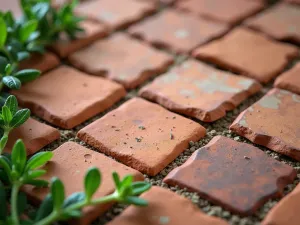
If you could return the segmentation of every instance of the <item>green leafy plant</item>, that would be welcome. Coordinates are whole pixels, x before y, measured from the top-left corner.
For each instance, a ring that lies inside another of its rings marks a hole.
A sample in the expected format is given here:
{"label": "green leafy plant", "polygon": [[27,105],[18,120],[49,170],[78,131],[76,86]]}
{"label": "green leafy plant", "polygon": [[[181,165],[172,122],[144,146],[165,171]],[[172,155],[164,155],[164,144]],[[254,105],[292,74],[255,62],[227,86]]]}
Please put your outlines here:
{"label": "green leafy plant", "polygon": [[17,100],[15,96],[11,95],[6,99],[5,103],[2,108],[2,110],[0,116],[0,129],[2,134],[2,138],[0,140],[0,155],[1,155],[6,145],[8,138],[9,133],[15,128],[19,127],[20,126],[27,121],[30,115],[30,110],[28,109],[18,109],[18,104]]}
{"label": "green leafy plant", "polygon": [[40,75],[40,71],[33,69],[26,69],[18,71],[14,70],[12,65],[8,63],[8,61],[5,57],[1,56],[0,57],[0,91],[2,90],[4,86],[5,86],[10,89],[20,89],[22,83],[25,83],[31,81],[35,79]]}
{"label": "green leafy plant", "polygon": [[79,17],[74,14],[74,10],[77,4],[78,4],[78,0],[74,0],[70,3],[66,3],[59,8],[60,9],[55,9],[51,4],[51,0],[21,0],[21,5],[24,13],[23,22],[34,21],[38,21],[38,25],[39,37],[38,44],[48,45],[59,39],[62,34],[66,35],[72,39],[76,38],[76,34],[79,32],[83,32],[83,30],[80,26],[80,22],[85,18]]}
{"label": "green leafy plant", "polygon": [[[38,210],[30,215],[30,218],[23,220],[19,218],[26,208],[27,201],[26,196],[19,189],[24,185],[32,185],[38,187],[44,187],[48,186],[48,182],[39,178],[48,172],[40,168],[48,162],[53,156],[53,152],[41,152],[36,154],[27,161],[25,147],[22,141],[18,140],[13,147],[11,155],[0,155],[0,165],[2,169],[0,185],[0,199],[1,203],[7,203],[0,205],[0,224],[10,224],[17,225],[22,224],[31,225],[46,225],[58,221],[67,220],[71,218],[78,218],[82,216],[81,210],[85,207],[89,206],[114,202],[119,202],[141,206],[146,206],[147,202],[137,196],[150,189],[151,185],[145,182],[133,182],[133,176],[126,176],[121,180],[117,173],[113,173],[113,177],[116,189],[113,193],[107,196],[98,198],[92,198],[101,185],[101,174],[97,167],[90,168],[85,175],[84,184],[84,191],[80,192],[74,193],[66,198],[63,183],[56,177],[52,178],[50,185],[50,192],[44,200]],[[7,186],[11,187],[9,193],[7,193]],[[10,204],[10,210],[7,209]],[[10,193],[10,198],[7,197]]]}

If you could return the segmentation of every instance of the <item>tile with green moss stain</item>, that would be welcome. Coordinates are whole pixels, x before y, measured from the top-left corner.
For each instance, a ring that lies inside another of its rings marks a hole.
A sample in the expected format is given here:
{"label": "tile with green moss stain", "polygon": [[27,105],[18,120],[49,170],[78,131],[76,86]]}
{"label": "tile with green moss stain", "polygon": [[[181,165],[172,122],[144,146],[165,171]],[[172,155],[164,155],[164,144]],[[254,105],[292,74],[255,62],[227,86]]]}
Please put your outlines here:
{"label": "tile with green moss stain", "polygon": [[253,94],[257,92],[261,89],[261,85],[257,82],[251,79],[236,75],[213,68],[203,63],[192,60],[188,60],[181,65],[177,67],[165,74],[157,78],[151,83],[139,91],[140,96],[156,102],[169,109],[207,122],[211,122],[221,118],[226,115],[226,111],[232,110],[243,101]]}

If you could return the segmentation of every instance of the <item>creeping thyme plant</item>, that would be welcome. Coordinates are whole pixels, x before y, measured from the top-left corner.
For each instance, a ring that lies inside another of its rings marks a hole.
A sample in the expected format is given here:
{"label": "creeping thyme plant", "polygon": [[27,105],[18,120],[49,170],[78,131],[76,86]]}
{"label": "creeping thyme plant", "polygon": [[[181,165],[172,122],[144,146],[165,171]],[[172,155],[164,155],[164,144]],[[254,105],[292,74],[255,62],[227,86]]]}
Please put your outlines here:
{"label": "creeping thyme plant", "polygon": [[[7,149],[7,144],[10,132],[25,123],[30,115],[30,109],[19,109],[16,97],[5,92],[10,89],[19,89],[23,83],[32,81],[40,75],[40,71],[32,69],[19,70],[20,62],[30,57],[32,53],[37,52],[43,54],[46,46],[51,44],[63,34],[75,39],[76,33],[82,31],[79,25],[83,19],[74,15],[73,11],[77,1],[64,5],[57,10],[51,6],[50,0],[20,0],[24,15],[16,21],[11,12],[0,12],[0,103],[2,107],[0,113],[0,225],[46,225],[58,221],[81,217],[83,208],[87,206],[116,202],[120,202],[140,206],[146,206],[147,202],[137,196],[150,189],[151,185],[145,182],[134,182],[131,174],[121,179],[117,173],[112,174],[115,185],[115,191],[110,195],[99,198],[93,197],[101,185],[101,174],[97,167],[90,168],[86,173],[84,180],[84,191],[65,196],[64,186],[61,180],[55,177],[49,183],[41,177],[48,172],[42,168],[53,156],[53,152],[39,152],[31,157],[27,157],[25,145],[22,140],[17,140],[12,149]],[[28,205],[26,196],[20,189],[25,185],[30,185],[38,187],[49,187],[49,193],[45,198],[38,209],[27,211]]]}

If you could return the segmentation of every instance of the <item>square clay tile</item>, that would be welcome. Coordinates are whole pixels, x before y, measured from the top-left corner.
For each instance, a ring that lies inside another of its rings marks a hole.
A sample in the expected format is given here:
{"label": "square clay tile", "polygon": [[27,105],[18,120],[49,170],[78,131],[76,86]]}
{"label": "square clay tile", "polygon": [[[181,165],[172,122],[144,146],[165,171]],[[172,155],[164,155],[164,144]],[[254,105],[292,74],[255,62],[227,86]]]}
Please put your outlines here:
{"label": "square clay tile", "polygon": [[188,147],[190,141],[197,141],[205,135],[205,128],[193,121],[168,111],[162,107],[139,98],[133,98],[125,103],[115,110],[111,112],[79,131],[78,136],[79,138],[102,152],[115,158],[126,165],[152,176],[156,175],[163,169]]}
{"label": "square clay tile", "polygon": [[289,91],[293,92],[300,95],[300,62],[298,62],[293,68],[287,71],[278,77],[275,81],[275,87],[288,90]]}
{"label": "square clay tile", "polygon": [[300,203],[300,184],[298,184],[295,189],[278,203],[269,211],[262,223],[262,225],[299,225],[300,217],[299,211]]}
{"label": "square clay tile", "polygon": [[43,54],[39,54],[37,53],[33,54],[27,59],[22,61],[19,66],[20,69],[36,69],[41,71],[42,72],[46,72],[60,65],[60,61],[58,57],[52,53],[48,52],[47,52]]}
{"label": "square clay tile", "polygon": [[264,4],[258,1],[240,0],[185,0],[183,1],[178,1],[177,6],[178,8],[194,13],[203,17],[209,19],[222,22],[233,25],[252,15],[256,13],[264,8]]}
{"label": "square clay tile", "polygon": [[217,22],[208,21],[189,14],[182,13],[172,10],[164,10],[164,11],[142,22],[132,26],[129,28],[129,32],[133,35],[137,37],[145,40],[149,42],[158,47],[163,47],[178,53],[188,53],[196,47],[205,43],[224,34],[228,29],[227,25]]}
{"label": "square clay tile", "polygon": [[[48,172],[41,178],[50,181],[52,177],[58,177],[65,184],[65,195],[68,196],[76,192],[82,192],[84,189],[84,177],[87,170],[91,167],[96,167],[101,171],[102,179],[101,187],[99,189],[95,194],[94,198],[102,197],[113,193],[115,189],[114,183],[112,178],[112,174],[114,171],[118,173],[121,178],[127,175],[134,175],[134,180],[139,181],[144,180],[143,175],[137,171],[128,167],[109,158],[104,155],[86,148],[73,142],[67,142],[62,145],[53,152],[54,156],[49,163],[42,168]],[[102,214],[112,206],[112,204],[102,204],[92,207],[88,207],[83,210],[83,215],[80,220],[69,224],[73,224],[88,225],[92,221]],[[37,204],[41,202],[49,192],[49,188],[36,188],[32,186],[25,186],[24,191],[27,193],[30,200]]]}
{"label": "square clay tile", "polygon": [[137,40],[135,40],[124,34],[119,33],[112,36],[105,40],[96,42],[88,47],[76,52],[69,57],[69,59],[72,65],[81,70],[94,75],[102,75],[121,83],[127,88],[134,88],[153,76],[166,71],[173,62],[173,58],[165,53],[148,46]]}
{"label": "square clay tile", "polygon": [[86,20],[82,22],[81,23],[81,28],[85,30],[82,33],[78,33],[77,39],[71,40],[64,35],[57,41],[53,44],[49,48],[62,58],[66,57],[76,51],[105,36],[109,33],[107,28],[102,24],[96,21]]}
{"label": "square clay tile", "polygon": [[153,13],[156,9],[155,3],[143,1],[131,0],[122,0],[121,4],[119,0],[94,0],[92,1],[87,1],[82,3],[76,8],[76,12],[80,15],[85,16],[94,20],[102,22],[109,26],[109,28],[113,29],[117,29],[126,27],[131,24],[143,18],[148,15]]}
{"label": "square clay tile", "polygon": [[289,4],[278,4],[255,16],[247,20],[245,23],[247,25],[254,29],[261,31],[269,35],[274,38],[279,40],[283,40],[292,41],[300,44],[300,7]]}
{"label": "square clay tile", "polygon": [[118,84],[100,77],[91,76],[67,66],[61,66],[47,73],[35,80],[26,84],[21,89],[12,92],[18,99],[21,105],[30,109],[32,113],[55,125],[66,129],[70,129],[78,125],[86,120],[107,109],[120,99],[125,96],[126,92],[122,86]]}
{"label": "square clay tile", "polygon": [[238,118],[233,123],[230,128],[231,130],[257,144],[262,145],[282,154],[289,156],[300,161],[300,140],[299,123],[298,123],[300,116],[300,96],[284,90],[278,89],[271,89],[263,98],[240,114]]}
{"label": "square clay tile", "polygon": [[201,212],[198,207],[194,205],[191,201],[169,190],[159,187],[153,187],[147,192],[140,197],[148,201],[149,205],[146,207],[137,207],[131,206],[126,209],[122,212],[120,216],[116,217],[113,221],[106,225],[174,225],[181,225],[185,224],[192,225],[228,225],[226,222],[220,219],[209,216]]}
{"label": "square clay tile", "polygon": [[26,147],[27,153],[29,155],[31,155],[35,153],[47,145],[60,138],[60,134],[58,130],[54,128],[43,123],[39,122],[35,119],[29,118],[24,124],[17,128],[12,131],[9,135],[9,139],[5,149],[6,153],[11,151],[13,146],[18,139],[22,139],[23,140]]}
{"label": "square clay tile", "polygon": [[190,191],[199,193],[199,196],[208,200],[230,211],[244,216],[249,215],[253,215],[257,210],[261,206],[270,199],[274,199],[283,195],[283,191],[286,185],[292,183],[298,173],[290,166],[276,160],[269,156],[259,149],[249,144],[237,142],[231,139],[220,136],[216,136],[207,145],[194,152],[192,156],[181,166],[174,169],[164,180],[165,183],[173,186],[177,185],[182,188],[186,188]]}
{"label": "square clay tile", "polygon": [[227,111],[232,110],[249,96],[257,92],[261,89],[261,85],[254,80],[219,70],[218,70],[203,63],[192,60],[189,60],[171,71],[157,78],[150,84],[140,90],[140,96],[156,102],[173,111],[202,120],[206,122],[212,122],[225,116]]}
{"label": "square clay tile", "polygon": [[259,33],[246,28],[235,28],[235,29],[222,38],[211,42],[204,46],[200,47],[193,52],[193,55],[198,58],[218,65],[224,68],[253,78],[261,82],[266,83],[270,81],[274,78],[286,67],[290,60],[296,58],[299,54],[299,49],[295,46],[288,44],[278,42],[270,39]]}

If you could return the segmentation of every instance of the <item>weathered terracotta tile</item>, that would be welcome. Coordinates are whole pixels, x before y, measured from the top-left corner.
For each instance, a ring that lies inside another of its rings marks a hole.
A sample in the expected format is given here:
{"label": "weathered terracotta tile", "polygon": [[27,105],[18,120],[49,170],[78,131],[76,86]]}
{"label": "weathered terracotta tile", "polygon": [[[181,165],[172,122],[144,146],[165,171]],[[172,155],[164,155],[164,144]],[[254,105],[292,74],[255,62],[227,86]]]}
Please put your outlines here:
{"label": "weathered terracotta tile", "polygon": [[294,5],[281,3],[274,6],[246,21],[245,24],[253,28],[261,31],[279,40],[286,40],[295,42],[300,43],[300,8]]}
{"label": "weathered terracotta tile", "polygon": [[114,35],[107,39],[102,41],[98,41],[90,46],[79,51],[73,54],[69,57],[69,61],[77,68],[94,75],[103,75],[118,82],[123,84],[127,88],[134,88],[141,84],[152,76],[157,75],[167,70],[169,65],[173,64],[173,58],[165,53],[150,47],[139,41],[135,40],[124,34],[119,33]]}
{"label": "weathered terracotta tile", "polygon": [[300,62],[299,62],[291,69],[287,71],[278,77],[275,81],[275,87],[276,87],[290,91],[300,95]]}
{"label": "weathered terracotta tile", "polygon": [[167,184],[180,186],[199,193],[200,196],[233,212],[243,215],[251,215],[269,199],[281,196],[284,188],[287,184],[292,183],[297,174],[293,168],[270,157],[259,149],[251,145],[234,141],[226,137],[218,136],[212,139],[209,144],[198,150],[190,157],[186,163],[179,167],[174,169],[164,180]]}
{"label": "weathered terracotta tile", "polygon": [[300,161],[300,152],[299,123],[297,123],[300,116],[300,96],[284,90],[278,89],[272,89],[261,99],[256,103],[240,114],[238,118],[233,123],[230,128],[232,130],[240,135],[245,137],[253,142],[267,147],[275,151],[293,158]]}
{"label": "weathered terracotta tile", "polygon": [[232,110],[249,96],[257,92],[261,89],[261,85],[254,80],[219,70],[218,70],[203,63],[192,60],[189,60],[171,71],[155,79],[155,81],[141,89],[139,95],[143,97],[156,102],[173,111],[202,120],[206,122],[212,122],[225,116],[227,111]]}
{"label": "weathered terracotta tile", "polygon": [[153,176],[157,174],[171,162],[188,147],[189,141],[194,141],[198,140],[205,135],[205,129],[199,124],[174,113],[170,112],[158,105],[139,98],[133,98],[125,103],[117,109],[111,112],[79,131],[78,137],[90,145],[111,156],[123,163],[129,166],[147,174]]}
{"label": "weathered terracotta tile", "polygon": [[34,119],[30,118],[24,123],[24,124],[17,128],[12,131],[9,135],[8,143],[7,144],[5,150],[7,152],[11,152],[12,148],[14,144],[18,139],[22,139],[26,147],[27,153],[29,155],[31,155],[35,153],[47,145],[60,138],[60,134],[58,130],[52,127],[45,124],[41,123]]}
{"label": "weathered terracotta tile", "polygon": [[[51,160],[44,168],[48,173],[41,178],[50,181],[53,176],[58,177],[64,183],[66,196],[68,196],[76,192],[80,192],[84,190],[84,177],[87,170],[93,166],[97,167],[101,171],[102,177],[102,181],[101,186],[95,194],[94,198],[101,197],[110,194],[114,191],[114,185],[112,177],[112,172],[116,171],[121,177],[123,177],[130,174],[134,176],[135,180],[143,180],[144,178],[142,174],[137,171],[130,168],[109,158],[104,155],[81,146],[73,142],[67,142],[55,150],[54,151],[54,156]],[[76,224],[87,225],[101,214],[111,207],[111,204],[105,204],[86,208],[83,210],[84,216],[78,221],[73,221],[69,224]],[[49,188],[37,188],[30,186],[25,186],[24,190],[32,202],[38,204],[43,200],[49,191]]]}
{"label": "weathered terracotta tile", "polygon": [[227,223],[223,220],[206,215],[199,210],[191,201],[179,195],[168,190],[164,189],[160,187],[152,187],[151,190],[142,195],[141,197],[149,202],[149,205],[146,207],[137,207],[131,206],[126,209],[121,215],[115,218],[112,222],[108,223],[108,225],[168,225],[180,225],[184,224],[193,225],[227,225]]}
{"label": "weathered terracotta tile", "polygon": [[263,9],[264,5],[261,1],[238,0],[225,0],[227,1],[221,0],[186,0],[184,1],[178,1],[177,6],[178,7],[184,10],[197,14],[206,18],[230,24],[235,24]]}
{"label": "weathered terracotta tile", "polygon": [[87,16],[87,17],[104,23],[108,25],[112,29],[123,28],[135,22],[152,13],[157,9],[154,3],[142,1],[132,0],[123,0],[121,5],[119,0],[95,0],[93,1],[87,1],[82,3],[77,7],[76,12],[81,15]]}
{"label": "weathered terracotta tile", "polygon": [[208,21],[189,14],[182,13],[172,10],[164,10],[163,12],[142,22],[132,26],[129,28],[129,32],[133,35],[137,37],[141,38],[149,42],[158,47],[162,47],[167,48],[178,53],[184,53],[188,52],[192,50],[198,46],[220,36],[225,33],[229,29],[226,25],[221,23]]}
{"label": "weathered terracotta tile", "polygon": [[89,20],[84,20],[81,24],[81,28],[83,28],[85,32],[79,33],[78,34],[77,39],[73,40],[71,40],[65,36],[62,35],[61,39],[59,40],[55,43],[50,46],[51,49],[62,58],[66,57],[71,54],[80,49],[105,36],[109,33],[108,28],[104,25],[98,22]]}
{"label": "weathered terracotta tile", "polygon": [[300,184],[298,184],[298,185],[295,189],[272,208],[265,218],[262,223],[262,225],[298,225],[300,220],[299,208],[300,206]]}
{"label": "weathered terracotta tile", "polygon": [[62,66],[45,74],[32,82],[25,84],[21,89],[12,92],[18,99],[21,105],[30,109],[32,113],[57,126],[68,129],[72,128],[88,119],[112,106],[116,102],[126,95],[126,93],[124,88],[120,85],[100,77],[90,76],[67,66]]}
{"label": "weathered terracotta tile", "polygon": [[299,49],[295,46],[288,44],[277,42],[270,39],[257,32],[244,28],[236,28],[224,37],[218,40],[212,42],[195,50],[193,54],[197,58],[214,63],[222,67],[253,78],[261,82],[266,83],[273,79],[278,74],[283,70],[290,60],[298,56],[299,54]]}
{"label": "weathered terracotta tile", "polygon": [[58,58],[52,53],[48,52],[44,54],[37,54],[39,53],[33,54],[29,58],[21,62],[19,66],[20,69],[36,69],[41,71],[42,72],[46,72],[58,66],[59,66],[60,62]]}

